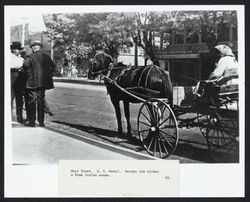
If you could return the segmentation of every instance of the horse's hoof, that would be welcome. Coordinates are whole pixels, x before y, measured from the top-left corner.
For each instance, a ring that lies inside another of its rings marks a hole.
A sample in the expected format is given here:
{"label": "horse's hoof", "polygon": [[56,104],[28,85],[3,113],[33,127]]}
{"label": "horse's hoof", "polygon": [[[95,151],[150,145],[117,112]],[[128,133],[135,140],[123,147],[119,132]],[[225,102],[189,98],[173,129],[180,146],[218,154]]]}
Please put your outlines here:
{"label": "horse's hoof", "polygon": [[127,136],[126,138],[128,142],[134,142],[135,139],[131,136]]}
{"label": "horse's hoof", "polygon": [[122,131],[118,131],[115,135],[116,138],[119,138],[124,136],[124,133]]}
{"label": "horse's hoof", "polygon": [[118,127],[117,133],[118,132],[120,134],[121,134],[123,133],[123,129]]}
{"label": "horse's hoof", "polygon": [[131,131],[130,133],[129,131],[126,135],[127,140],[129,140],[133,139]]}
{"label": "horse's hoof", "polygon": [[131,132],[127,132],[126,137],[130,138],[131,136],[132,138],[132,133]]}

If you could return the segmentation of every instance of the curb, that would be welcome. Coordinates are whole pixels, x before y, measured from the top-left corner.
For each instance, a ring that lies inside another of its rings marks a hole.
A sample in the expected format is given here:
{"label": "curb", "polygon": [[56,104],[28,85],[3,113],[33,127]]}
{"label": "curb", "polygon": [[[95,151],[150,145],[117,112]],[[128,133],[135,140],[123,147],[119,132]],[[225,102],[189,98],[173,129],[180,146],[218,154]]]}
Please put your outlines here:
{"label": "curb", "polygon": [[77,134],[74,134],[50,127],[47,127],[43,129],[45,129],[61,134],[78,140],[104,149],[124,155],[140,160],[159,160],[158,158],[145,154],[136,152],[128,149],[112,145],[94,140],[87,137],[82,136]]}
{"label": "curb", "polygon": [[53,78],[53,81],[56,82],[72,83],[81,84],[85,84],[94,85],[103,86],[105,85],[102,80],[101,82],[95,80],[79,79],[75,78],[77,79],[65,78]]}

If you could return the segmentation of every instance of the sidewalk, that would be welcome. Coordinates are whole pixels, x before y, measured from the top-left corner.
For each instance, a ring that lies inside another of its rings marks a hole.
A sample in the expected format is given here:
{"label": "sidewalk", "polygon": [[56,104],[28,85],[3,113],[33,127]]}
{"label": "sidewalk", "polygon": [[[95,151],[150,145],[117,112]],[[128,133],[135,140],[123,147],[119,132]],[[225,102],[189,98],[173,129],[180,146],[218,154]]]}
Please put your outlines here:
{"label": "sidewalk", "polygon": [[154,159],[154,158],[144,154],[142,154],[115,146],[113,146],[93,140],[87,138],[79,135],[73,134],[47,127],[38,127],[32,128],[26,127],[16,122],[12,122],[13,136],[13,164],[17,165],[30,164],[57,164],[59,160],[77,160],[121,160],[144,159]]}

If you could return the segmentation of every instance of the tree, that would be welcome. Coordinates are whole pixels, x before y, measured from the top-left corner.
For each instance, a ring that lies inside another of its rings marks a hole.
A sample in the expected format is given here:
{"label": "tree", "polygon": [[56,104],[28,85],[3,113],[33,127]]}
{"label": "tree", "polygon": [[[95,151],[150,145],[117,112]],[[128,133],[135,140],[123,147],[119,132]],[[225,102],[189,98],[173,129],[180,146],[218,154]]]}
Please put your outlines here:
{"label": "tree", "polygon": [[129,52],[129,48],[133,46],[132,39],[130,34],[130,30],[129,28],[130,22],[127,17],[122,13],[109,13],[106,17],[101,20],[98,24],[92,24],[90,30],[91,33],[101,42],[101,46],[104,51],[110,54],[113,58],[117,59],[118,56],[120,52]]}
{"label": "tree", "polygon": [[84,42],[84,43],[89,45],[92,49],[91,55],[92,57],[96,50],[101,49],[102,49],[103,46],[102,37],[98,30],[95,33],[92,29],[92,25],[93,26],[100,23],[100,21],[101,21],[107,17],[108,13],[84,13],[82,14],[72,14],[71,17],[75,20],[76,24],[75,26],[76,30],[77,37],[76,40],[80,42]]}
{"label": "tree", "polygon": [[[199,41],[197,37],[201,37],[205,43],[207,43],[209,49],[217,44],[222,38],[222,34],[224,30],[224,21],[232,26],[237,27],[237,15],[236,11],[173,11],[171,12],[152,12],[136,13],[134,16],[134,26],[132,34],[133,39],[137,44],[138,46],[142,47],[146,55],[150,57],[154,64],[159,65],[158,61],[155,55],[154,44],[156,37],[162,37],[164,33],[168,33],[181,36],[181,40],[187,39],[194,43],[195,40],[196,44]],[[171,44],[171,41],[168,41],[167,44]]]}
{"label": "tree", "polygon": [[73,15],[67,14],[54,14],[50,15],[44,15],[44,21],[47,28],[47,33],[50,38],[54,41],[54,47],[52,48],[56,48],[59,49],[62,54],[72,63],[78,58],[80,57],[82,58],[86,58],[88,54],[92,51],[92,47],[87,43],[83,41],[79,40],[79,32],[77,28],[77,22]]}
{"label": "tree", "polygon": [[[69,54],[74,58],[74,55],[83,57],[87,57],[94,54],[96,50],[101,49],[110,54],[112,57],[117,58],[120,52],[129,52],[129,48],[133,46],[133,42],[143,49],[146,56],[152,60],[154,64],[159,65],[156,55],[155,45],[158,39],[167,33],[182,36],[178,39],[186,39],[190,42],[198,41],[197,37],[201,37],[203,41],[207,43],[209,48],[214,46],[221,39],[224,28],[223,26],[225,22],[237,27],[237,13],[234,11],[174,11],[152,12],[136,12],[104,13],[67,14],[58,14],[48,15],[44,17],[46,26],[47,26],[49,35],[55,42],[55,47],[58,46],[65,52]],[[165,41],[166,44],[171,44],[172,41]]]}
{"label": "tree", "polygon": [[[70,59],[74,58],[74,55],[86,57],[91,54],[91,57],[97,50],[101,49],[110,54],[112,57],[117,58],[120,51],[128,51],[129,47],[133,46],[131,38],[128,33],[122,30],[127,28],[123,26],[123,29],[120,29],[122,20],[117,20],[117,18],[122,19],[121,14],[117,13],[87,13],[83,14],[58,14],[48,15],[44,16],[45,24],[48,30],[48,33],[52,40],[55,40],[55,47],[59,47],[60,50],[68,55],[72,56]],[[119,27],[118,29],[115,27]]]}
{"label": "tree", "polygon": [[97,33],[101,36],[101,40],[103,43],[103,48],[115,58],[118,56],[119,52],[129,52],[129,48],[133,46],[133,42],[143,49],[145,53],[153,62],[155,64],[159,65],[158,61],[155,55],[154,49],[155,37],[158,31],[169,29],[171,25],[169,21],[172,12],[151,12],[147,13],[125,12],[119,13],[111,13],[104,19],[98,24],[92,26],[92,32]]}
{"label": "tree", "polygon": [[134,23],[131,30],[131,34],[134,42],[140,47],[144,50],[146,56],[147,56],[151,59],[154,64],[159,66],[159,63],[154,50],[155,37],[160,37],[161,33],[164,31],[169,30],[172,25],[173,25],[172,16],[172,12],[145,12],[143,13],[135,13],[133,17]]}
{"label": "tree", "polygon": [[215,46],[218,42],[222,40],[223,33],[225,29],[224,27],[224,23],[228,23],[232,26],[237,27],[237,15],[236,11],[180,11],[175,13],[175,19],[174,28],[175,32],[177,32],[185,34],[188,38],[192,38],[193,36],[197,35],[197,32],[201,37],[203,42],[207,43],[209,49]]}

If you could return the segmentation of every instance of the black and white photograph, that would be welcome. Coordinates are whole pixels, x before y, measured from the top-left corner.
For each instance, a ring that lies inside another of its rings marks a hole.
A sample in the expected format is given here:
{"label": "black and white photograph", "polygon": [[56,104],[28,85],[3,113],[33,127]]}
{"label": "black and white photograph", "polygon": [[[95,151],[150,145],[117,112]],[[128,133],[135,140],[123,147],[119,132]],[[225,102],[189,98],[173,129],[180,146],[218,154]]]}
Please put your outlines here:
{"label": "black and white photograph", "polygon": [[[244,118],[245,112],[244,89],[245,72],[244,49],[244,5],[178,6],[52,6],[6,6],[5,11],[5,95],[5,161],[7,196],[57,196],[57,167],[61,160],[124,160],[142,160],[167,162],[175,159],[180,165],[180,179],[179,196],[244,196],[244,147],[245,141]],[[17,191],[23,178],[32,181],[32,169],[41,172],[39,187],[47,183],[46,178],[53,181],[46,189],[42,188],[37,192],[35,187],[28,192],[24,187]],[[225,179],[231,171],[236,174],[230,179]],[[21,180],[13,186],[15,176]],[[222,186],[232,186],[226,192]],[[187,181],[196,178],[191,185]],[[128,192],[123,196],[130,196]]]}

